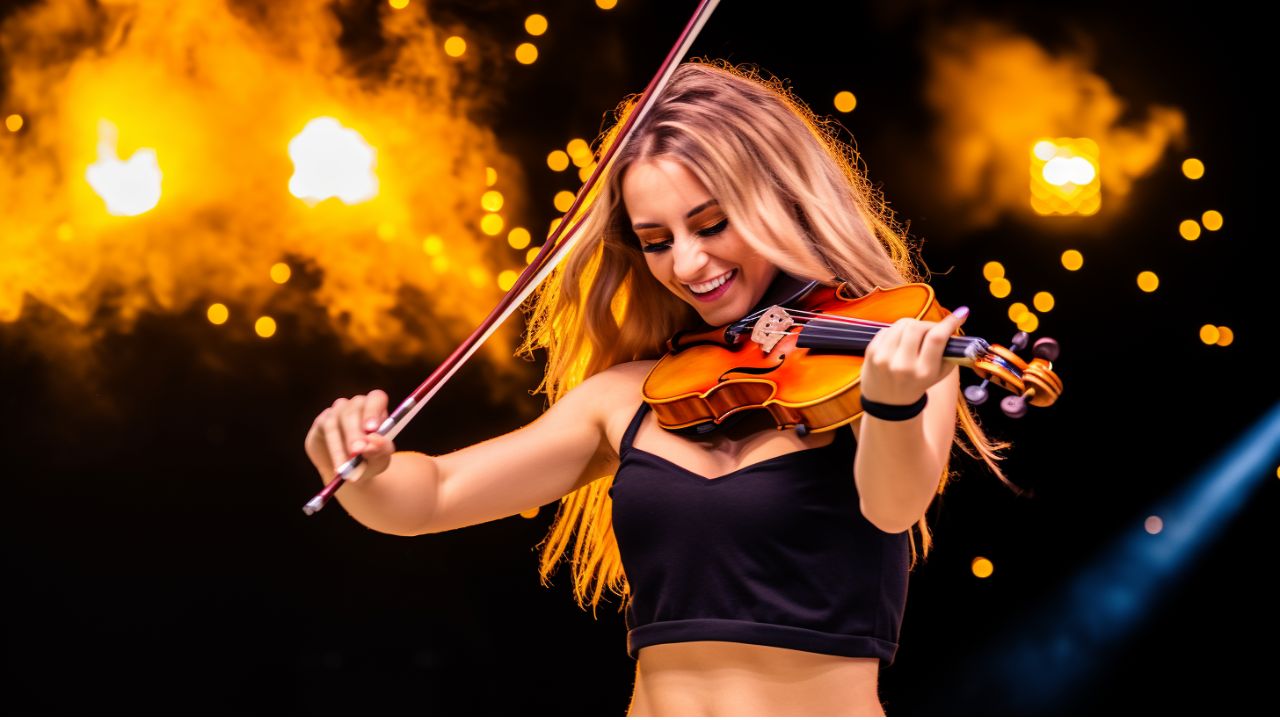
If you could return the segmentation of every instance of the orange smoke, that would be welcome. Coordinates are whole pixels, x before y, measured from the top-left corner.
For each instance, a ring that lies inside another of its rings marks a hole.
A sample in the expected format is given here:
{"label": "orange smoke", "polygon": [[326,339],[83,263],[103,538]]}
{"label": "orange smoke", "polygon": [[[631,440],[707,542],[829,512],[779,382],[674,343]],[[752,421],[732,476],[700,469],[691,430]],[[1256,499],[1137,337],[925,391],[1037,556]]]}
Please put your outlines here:
{"label": "orange smoke", "polygon": [[[468,29],[435,25],[421,2],[400,10],[379,4],[383,48],[355,69],[338,44],[341,27],[328,0],[233,2],[218,0],[55,1],[24,8],[0,25],[0,50],[10,66],[0,116],[21,115],[20,132],[0,131],[0,322],[16,323],[34,300],[65,316],[75,335],[44,342],[52,356],[111,332],[127,332],[141,312],[179,314],[221,303],[230,309],[223,329],[251,341],[260,317],[279,320],[278,340],[306,331],[288,322],[301,303],[323,306],[335,331],[355,347],[387,362],[440,356],[453,349],[499,300],[499,273],[524,269],[524,255],[481,229],[484,193],[500,191],[507,228],[520,224],[522,175],[490,130],[470,119],[488,100],[460,82],[484,44],[473,41],[462,58],[445,55],[443,40]],[[343,132],[357,167],[366,176],[361,193],[327,199],[290,192],[308,171],[345,166],[291,159],[291,145],[318,118]],[[513,377],[521,367],[511,356],[519,321],[512,319],[480,350]],[[304,273],[314,277],[314,289],[294,292],[272,280],[272,266],[290,264],[294,283]]]}
{"label": "orange smoke", "polygon": [[1138,121],[1122,122],[1129,101],[1117,96],[1106,80],[1090,68],[1087,53],[1056,56],[1031,39],[992,22],[975,22],[938,31],[923,42],[929,66],[924,99],[940,118],[935,135],[936,188],[968,226],[988,226],[1001,215],[1032,216],[1028,177],[1028,157],[1038,140],[1057,137],[1088,138],[1097,144],[1103,213],[1121,206],[1135,181],[1152,170],[1170,147],[1185,143],[1186,119],[1181,109],[1151,105]]}

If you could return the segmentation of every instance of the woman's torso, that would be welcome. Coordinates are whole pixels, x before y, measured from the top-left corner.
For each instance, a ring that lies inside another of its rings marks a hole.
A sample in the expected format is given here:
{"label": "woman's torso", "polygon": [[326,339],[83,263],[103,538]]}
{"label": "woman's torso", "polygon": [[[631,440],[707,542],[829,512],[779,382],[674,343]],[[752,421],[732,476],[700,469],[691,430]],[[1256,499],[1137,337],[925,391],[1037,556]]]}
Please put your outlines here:
{"label": "woman's torso", "polygon": [[[639,649],[634,691],[627,715],[884,715],[877,693],[879,658],[847,657],[770,646],[726,641],[691,641],[651,645]],[[660,457],[704,477],[714,479],[763,460],[832,443],[832,433],[817,433],[802,437],[790,430],[779,431],[762,411],[743,419],[728,434],[714,433],[710,439],[688,439],[663,430],[650,412],[643,419],[631,443],[635,448]],[[621,385],[614,397],[634,398],[634,402],[621,402],[607,411],[606,429],[610,448],[616,453],[641,397],[641,386],[653,361],[627,363],[613,374]],[[614,456],[608,471],[617,471],[619,459]],[[856,439],[859,426],[852,427]]]}

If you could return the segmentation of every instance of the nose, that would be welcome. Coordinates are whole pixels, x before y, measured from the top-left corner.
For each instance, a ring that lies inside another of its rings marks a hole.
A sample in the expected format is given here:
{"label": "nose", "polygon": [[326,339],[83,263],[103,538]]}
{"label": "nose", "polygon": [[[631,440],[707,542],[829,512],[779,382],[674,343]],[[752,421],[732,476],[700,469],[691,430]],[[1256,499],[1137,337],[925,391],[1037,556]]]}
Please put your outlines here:
{"label": "nose", "polygon": [[689,282],[701,279],[702,272],[708,261],[708,255],[702,248],[700,239],[690,234],[683,237],[677,237],[672,244],[673,262],[672,271],[676,280],[680,282]]}

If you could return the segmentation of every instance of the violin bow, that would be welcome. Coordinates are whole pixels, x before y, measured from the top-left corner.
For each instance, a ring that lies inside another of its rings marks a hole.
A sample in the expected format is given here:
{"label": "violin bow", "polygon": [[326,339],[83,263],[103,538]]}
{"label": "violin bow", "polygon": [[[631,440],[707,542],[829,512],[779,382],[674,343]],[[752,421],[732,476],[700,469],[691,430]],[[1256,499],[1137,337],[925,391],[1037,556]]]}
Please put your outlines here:
{"label": "violin bow", "polygon": [[[637,123],[647,114],[657,96],[668,83],[680,59],[684,57],[720,0],[701,0],[693,15],[643,92],[641,98],[619,132],[619,139],[606,150],[592,173],[576,195],[572,204],[533,260],[524,270],[496,306],[480,324],[383,422],[376,432],[392,440],[438,391],[552,271],[578,240],[580,227],[590,215],[593,206],[589,206],[566,233],[564,229],[580,207],[619,149],[628,143]],[[318,512],[364,460],[363,454],[355,453],[339,467],[326,487],[304,505],[303,512],[308,515]]]}

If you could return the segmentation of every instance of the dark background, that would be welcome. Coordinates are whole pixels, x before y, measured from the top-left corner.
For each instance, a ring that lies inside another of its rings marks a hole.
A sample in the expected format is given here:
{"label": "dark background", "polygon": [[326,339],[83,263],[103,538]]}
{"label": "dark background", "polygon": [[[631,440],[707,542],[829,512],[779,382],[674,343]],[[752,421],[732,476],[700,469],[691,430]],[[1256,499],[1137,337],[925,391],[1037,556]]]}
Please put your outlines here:
{"label": "dark background", "polygon": [[[748,3],[725,0],[691,53],[752,63],[791,80],[795,91],[825,113],[836,90],[854,88],[860,108],[843,118],[873,176],[923,247],[939,296],[973,308],[966,330],[1006,344],[1013,328],[981,277],[982,262],[998,257],[1028,282],[1054,287],[1059,309],[1043,316],[1040,332],[1059,339],[1065,392],[1059,404],[1015,423],[988,406],[979,410],[989,431],[1016,443],[1004,471],[1036,497],[1018,500],[979,464],[956,452],[961,476],[931,513],[938,546],[913,575],[897,661],[881,671],[881,694],[889,714],[1003,714],[1029,712],[995,695],[958,699],[947,684],[1017,611],[1042,604],[1277,402],[1265,289],[1274,256],[1262,231],[1256,182],[1271,143],[1256,98],[1270,91],[1261,23],[1231,4],[1107,3]],[[385,387],[395,403],[412,391],[442,358],[393,367],[342,352],[335,336],[238,345],[201,315],[146,317],[131,335],[110,337],[90,350],[106,370],[99,384],[78,390],[108,401],[86,410],[28,339],[67,321],[33,302],[18,323],[0,326],[0,433],[5,451],[3,644],[6,712],[17,714],[207,714],[620,715],[626,711],[634,674],[615,600],[602,605],[597,619],[574,605],[564,564],[548,590],[536,580],[536,551],[556,508],[433,536],[402,538],[369,532],[336,504],[308,518],[299,508],[321,486],[301,444],[313,417],[335,398]],[[1170,154],[1135,186],[1126,215],[1108,230],[1114,242],[1087,253],[1085,269],[1069,279],[1030,228],[1012,222],[960,234],[917,179],[913,146],[935,122],[920,100],[925,30],[974,17],[1002,19],[1051,49],[1091,37],[1097,70],[1134,104],[1170,103],[1187,113],[1191,148]],[[1054,714],[1261,715],[1278,709],[1265,670],[1277,638],[1273,597],[1264,591],[1277,495],[1274,457],[1260,488],[1185,573],[1097,663],[1101,673]],[[643,89],[695,4],[624,1],[609,14],[579,1],[435,3],[434,14],[516,35],[524,14],[543,12],[566,41],[540,43],[537,71],[507,79],[509,104],[489,118],[527,169],[532,194],[564,182],[545,167],[545,153],[569,137],[595,137],[605,113],[625,94]],[[528,398],[485,406],[484,369],[470,362],[397,439],[398,447],[439,454],[507,432],[532,420]],[[1171,217],[1195,217],[1204,206],[1223,210],[1229,228],[1211,243],[1171,240]],[[376,49],[376,6],[371,2],[342,9],[352,60]],[[1236,343],[1226,348],[1205,346],[1194,333],[1206,321],[1233,327]],[[1193,188],[1177,169],[1186,154],[1207,159],[1213,173]],[[1154,267],[1169,288],[1148,296],[1133,285],[1139,268]],[[979,581],[968,568],[976,554],[995,560],[995,575]],[[536,384],[541,362],[529,364],[529,388]]]}

